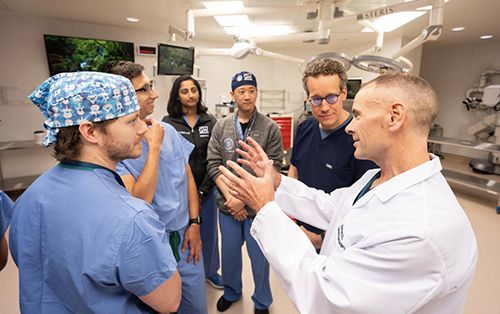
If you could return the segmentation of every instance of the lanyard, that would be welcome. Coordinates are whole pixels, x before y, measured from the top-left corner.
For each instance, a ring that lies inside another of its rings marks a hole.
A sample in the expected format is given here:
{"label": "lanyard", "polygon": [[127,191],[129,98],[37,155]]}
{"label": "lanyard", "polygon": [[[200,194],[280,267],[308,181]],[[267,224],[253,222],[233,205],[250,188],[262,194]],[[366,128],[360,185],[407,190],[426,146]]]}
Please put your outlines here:
{"label": "lanyard", "polygon": [[381,174],[381,171],[378,171],[367,183],[362,189],[356,197],[352,205],[353,205],[364,195],[369,191],[373,183],[376,179],[380,178]]}
{"label": "lanyard", "polygon": [[81,161],[71,160],[61,161],[60,164],[61,166],[66,168],[82,170],[88,171],[92,171],[94,169],[103,169],[108,171],[112,173],[115,178],[115,179],[121,186],[125,188],[123,181],[119,175],[114,171],[108,168],[95,164]]}
{"label": "lanyard", "polygon": [[245,134],[243,134],[243,133],[240,121],[239,122],[237,111],[234,115],[234,118],[235,132],[239,139],[244,141],[245,139],[250,133],[254,125],[256,118],[256,113],[254,112],[251,117],[250,119],[251,119],[250,125],[246,128]]}

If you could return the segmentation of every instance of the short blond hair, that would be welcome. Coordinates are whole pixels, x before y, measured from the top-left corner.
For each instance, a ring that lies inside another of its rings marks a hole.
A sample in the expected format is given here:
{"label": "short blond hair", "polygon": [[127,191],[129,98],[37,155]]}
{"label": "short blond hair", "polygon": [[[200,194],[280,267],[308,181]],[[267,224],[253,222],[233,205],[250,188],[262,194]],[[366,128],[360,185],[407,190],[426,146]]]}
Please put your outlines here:
{"label": "short blond hair", "polygon": [[391,101],[400,101],[408,105],[409,121],[413,128],[426,136],[428,136],[433,122],[439,112],[438,99],[437,95],[430,84],[419,76],[403,73],[397,73],[395,74],[387,74],[379,76],[366,84],[365,87],[374,84],[377,90],[381,88],[387,91],[384,95],[384,102]]}

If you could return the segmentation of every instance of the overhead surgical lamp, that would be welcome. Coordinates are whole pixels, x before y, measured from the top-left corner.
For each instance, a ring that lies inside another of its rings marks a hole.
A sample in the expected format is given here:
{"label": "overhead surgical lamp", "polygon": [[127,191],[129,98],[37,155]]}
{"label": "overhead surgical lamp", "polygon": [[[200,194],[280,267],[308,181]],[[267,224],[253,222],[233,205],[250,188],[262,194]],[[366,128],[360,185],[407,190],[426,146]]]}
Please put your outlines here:
{"label": "overhead surgical lamp", "polygon": [[[442,27],[444,11],[444,0],[433,0],[430,14],[429,25],[422,31],[420,35],[404,46],[389,58],[376,55],[371,55],[363,54],[353,57],[352,64],[356,67],[369,72],[382,73],[389,73],[410,72],[414,65],[407,59],[402,56],[405,54],[428,41],[433,41],[438,39],[442,32]],[[393,13],[400,12],[407,9],[408,4],[417,5],[425,1],[414,1],[397,5],[401,7],[395,9],[395,6],[390,6],[380,9],[382,11],[389,10]],[[367,13],[360,13],[361,16],[370,15]],[[367,25],[369,27],[373,26]]]}
{"label": "overhead surgical lamp", "polygon": [[397,59],[393,59],[386,57],[374,55],[359,55],[352,58],[352,65],[356,67],[365,71],[382,74],[394,73],[409,72],[413,67],[411,62],[405,58]]}
{"label": "overhead surgical lamp", "polygon": [[[311,4],[316,3],[319,8],[317,15],[320,18],[317,31],[276,36],[258,37],[252,38],[252,43],[239,47],[235,44],[232,48],[197,48],[197,55],[223,55],[232,56],[239,59],[243,58],[250,54],[265,56],[292,62],[303,63],[305,60],[263,50],[257,47],[254,43],[277,41],[305,41],[316,40],[320,45],[329,43],[331,31],[334,27],[356,22],[372,29],[377,33],[376,43],[372,48],[356,56],[352,60],[344,56],[330,55],[331,58],[336,58],[348,69],[351,64],[365,71],[380,73],[395,72],[409,72],[413,66],[411,62],[402,56],[417,47],[428,41],[435,40],[441,35],[445,0],[416,0],[383,7],[369,11],[354,14],[346,10],[340,10],[338,6],[344,4],[345,0],[319,0],[319,2],[311,1],[304,1],[302,5],[308,5],[306,17],[311,18],[316,14],[312,14],[316,6]],[[390,58],[372,54],[378,52],[382,49],[384,33],[369,20],[378,17],[404,11],[414,11],[432,3],[429,24],[419,36],[403,47]],[[187,24],[186,31],[171,26],[169,32],[173,38],[175,34],[182,36],[186,40],[193,40],[195,36],[195,18],[222,15],[247,14],[272,14],[276,13],[304,11],[304,7],[298,6],[278,6],[274,7],[256,7],[218,10],[210,9],[189,9],[186,14]],[[338,13],[334,15],[338,12],[351,13],[347,15]]]}

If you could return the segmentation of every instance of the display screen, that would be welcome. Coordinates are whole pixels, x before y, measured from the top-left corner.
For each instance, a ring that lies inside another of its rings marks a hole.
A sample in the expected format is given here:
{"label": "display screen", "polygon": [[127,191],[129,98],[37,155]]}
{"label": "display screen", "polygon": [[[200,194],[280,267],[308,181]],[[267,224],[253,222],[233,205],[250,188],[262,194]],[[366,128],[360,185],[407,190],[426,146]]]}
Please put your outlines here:
{"label": "display screen", "polygon": [[158,75],[184,75],[182,74],[193,75],[194,58],[194,47],[182,47],[164,44],[158,44]]}
{"label": "display screen", "polygon": [[347,99],[354,99],[355,96],[361,87],[362,83],[362,79],[360,78],[355,78],[351,79],[348,79],[347,84]]}
{"label": "display screen", "polygon": [[124,60],[134,62],[134,44],[130,42],[125,42],[95,39],[50,35],[44,35],[44,38],[50,73],[51,76],[61,72],[90,71],[97,71],[105,64],[112,61]]}

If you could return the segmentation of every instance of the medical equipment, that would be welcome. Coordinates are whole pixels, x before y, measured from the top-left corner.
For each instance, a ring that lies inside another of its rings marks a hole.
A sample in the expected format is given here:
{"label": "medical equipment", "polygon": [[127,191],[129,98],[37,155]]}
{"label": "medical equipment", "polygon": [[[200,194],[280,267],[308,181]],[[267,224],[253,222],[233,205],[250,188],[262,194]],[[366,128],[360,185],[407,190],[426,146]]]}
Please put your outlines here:
{"label": "medical equipment", "polygon": [[[305,12],[308,20],[320,19],[316,30],[295,33],[282,36],[235,36],[236,41],[231,48],[196,48],[196,56],[216,55],[221,56],[230,56],[237,59],[241,59],[251,54],[302,64],[305,60],[265,50],[258,47],[258,43],[282,41],[316,41],[319,45],[329,44],[331,31],[347,24],[357,23],[371,29],[377,33],[376,43],[373,47],[351,59],[339,53],[331,53],[336,55],[329,56],[334,59],[339,59],[345,65],[352,62],[353,65],[365,71],[381,73],[394,72],[409,72],[413,66],[409,60],[402,56],[427,41],[435,40],[441,35],[445,0],[414,0],[387,6],[368,11],[353,13],[346,8],[346,4],[350,2],[345,0],[308,0],[296,6],[284,6],[252,7],[233,9],[189,9],[186,13],[186,31],[174,26],[170,26],[169,31],[173,39],[178,35],[189,42],[196,38],[195,27],[195,18],[244,14],[250,15],[283,13],[284,12]],[[375,54],[382,49],[384,32],[369,20],[383,16],[407,11],[424,10],[431,6],[429,24],[419,36],[403,47],[389,58]]]}
{"label": "medical equipment", "polygon": [[[500,85],[495,85],[491,84],[491,77],[495,75],[500,75],[500,70],[490,69],[483,72],[480,77],[480,82],[478,86],[468,90],[466,93],[466,99],[462,102],[466,107],[469,112],[471,109],[482,110],[488,110],[496,112],[487,116],[480,121],[467,128],[467,133],[475,136],[477,141],[492,142],[497,145],[500,145],[500,115],[498,112],[500,109]],[[469,164],[475,172],[500,175],[500,151],[489,152],[487,160],[479,159],[472,159]],[[489,143],[485,143],[487,146]]]}

